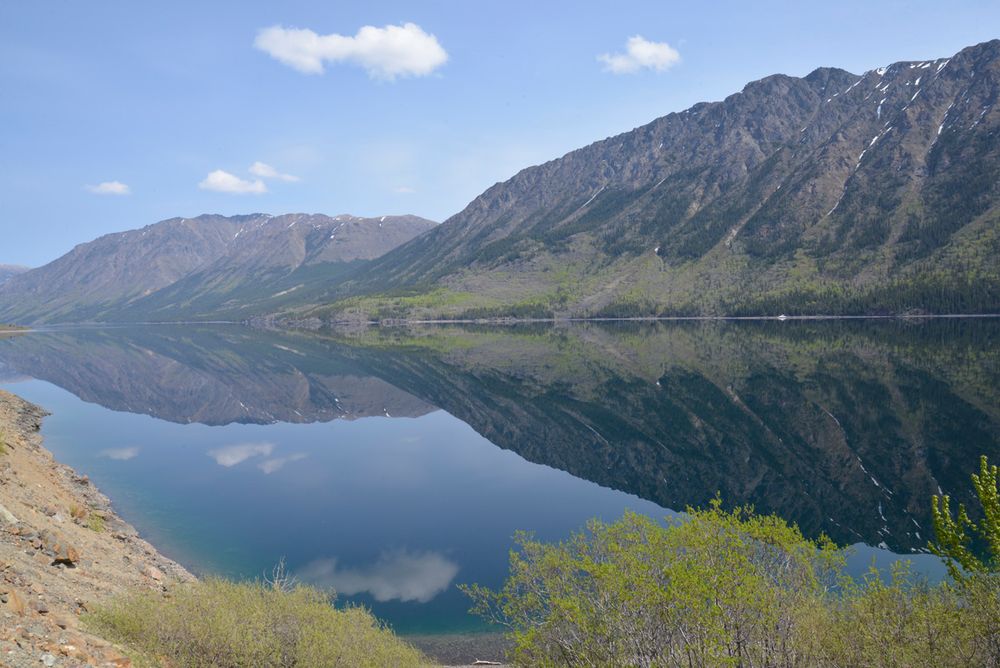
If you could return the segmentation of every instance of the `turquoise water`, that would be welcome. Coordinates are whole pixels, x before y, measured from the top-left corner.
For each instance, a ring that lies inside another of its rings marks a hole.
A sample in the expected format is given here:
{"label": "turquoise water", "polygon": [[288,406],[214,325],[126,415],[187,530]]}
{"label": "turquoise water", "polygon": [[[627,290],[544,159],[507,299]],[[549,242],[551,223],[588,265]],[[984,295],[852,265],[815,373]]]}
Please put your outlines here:
{"label": "turquoise water", "polygon": [[859,573],[875,558],[882,566],[904,553],[933,578],[941,567],[926,554],[929,496],[939,489],[961,494],[981,452],[1000,459],[996,321],[921,325],[743,324],[481,329],[448,328],[315,334],[264,332],[235,326],[93,329],[40,332],[0,341],[0,385],[53,412],[43,426],[47,447],[61,460],[88,476],[111,498],[117,510],[160,550],[196,572],[239,577],[262,577],[282,558],[297,578],[337,590],[340,600],[362,602],[404,634],[481,630],[457,584],[501,584],[514,531],[527,529],[543,539],[562,539],[594,516],[613,521],[627,508],[656,517],[715,496],[790,518],[812,536],[824,531],[842,544],[858,544],[850,568]]}

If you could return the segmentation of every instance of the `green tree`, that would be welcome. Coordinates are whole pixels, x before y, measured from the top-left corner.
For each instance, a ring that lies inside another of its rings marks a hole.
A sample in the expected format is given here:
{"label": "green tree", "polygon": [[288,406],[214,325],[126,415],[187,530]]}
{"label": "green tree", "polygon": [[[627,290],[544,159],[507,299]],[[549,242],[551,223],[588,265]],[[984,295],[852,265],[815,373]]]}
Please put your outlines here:
{"label": "green tree", "polygon": [[[982,509],[982,519],[977,523],[971,520],[963,503],[959,505],[957,513],[953,515],[948,495],[932,497],[932,520],[936,540],[929,543],[929,549],[946,561],[951,576],[957,581],[962,581],[968,574],[1000,572],[1000,495],[998,491],[998,465],[989,465],[985,454],[980,461],[980,472],[971,476],[974,490]],[[986,552],[982,557],[976,552]]]}

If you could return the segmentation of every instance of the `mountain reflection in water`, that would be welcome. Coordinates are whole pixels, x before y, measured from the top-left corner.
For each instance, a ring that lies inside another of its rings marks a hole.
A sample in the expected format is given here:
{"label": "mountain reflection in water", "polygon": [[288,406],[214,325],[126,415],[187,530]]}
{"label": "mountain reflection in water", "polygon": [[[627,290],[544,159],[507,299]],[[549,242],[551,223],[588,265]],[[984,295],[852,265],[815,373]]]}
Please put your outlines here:
{"label": "mountain reflection in water", "polygon": [[[493,444],[523,458],[670,509],[702,505],[719,493],[727,504],[749,504],[797,523],[808,536],[825,533],[841,544],[862,542],[904,552],[923,550],[929,537],[929,496],[943,490],[969,503],[969,477],[982,453],[1000,461],[1000,320],[695,322],[542,325],[495,328],[448,326],[309,332],[266,331],[237,326],[168,326],[44,331],[0,341],[0,379],[38,378],[112,411],[142,414],[173,423],[217,426],[327,423],[368,417],[421,418],[443,409]],[[303,554],[300,572],[349,596],[363,591],[375,601],[428,602],[461,578],[455,555],[398,545],[381,546],[365,564],[346,563],[336,554]],[[317,467],[315,450],[277,442],[264,432],[215,443],[200,456],[224,468],[253,467],[266,477],[296,466]],[[109,465],[138,462],[142,446],[122,443],[93,452]],[[381,459],[379,477],[407,474]]]}

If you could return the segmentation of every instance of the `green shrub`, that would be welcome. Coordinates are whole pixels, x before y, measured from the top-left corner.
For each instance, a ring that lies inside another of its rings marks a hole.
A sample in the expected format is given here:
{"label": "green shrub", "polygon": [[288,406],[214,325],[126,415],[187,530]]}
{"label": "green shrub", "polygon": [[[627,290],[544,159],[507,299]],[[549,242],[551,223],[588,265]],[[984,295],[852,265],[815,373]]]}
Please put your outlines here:
{"label": "green shrub", "polygon": [[324,666],[426,666],[426,661],[419,652],[400,640],[363,608],[334,609],[326,593],[300,584],[289,589],[258,582],[237,583],[218,579],[208,579],[201,582],[179,586],[166,597],[154,592],[136,592],[99,607],[84,618],[88,630],[124,645],[134,652],[133,659],[140,665],[167,665],[178,668],[252,668]]}
{"label": "green shrub", "polygon": [[105,519],[103,515],[99,513],[91,511],[86,518],[86,526],[90,529],[98,533],[105,531]]}
{"label": "green shrub", "polygon": [[887,580],[875,569],[856,581],[843,573],[843,553],[825,540],[810,541],[777,517],[754,515],[748,508],[726,512],[718,501],[706,510],[688,510],[687,518],[664,525],[631,513],[612,525],[591,521],[587,531],[558,544],[545,544],[520,534],[517,549],[511,553],[511,574],[499,592],[472,585],[464,588],[474,601],[473,611],[509,628],[518,666],[610,666],[675,667],[706,666],[886,666],[1000,666],[1000,574],[979,572],[956,582],[933,585],[911,575],[908,562],[897,563]]}
{"label": "green shrub", "polygon": [[587,531],[557,545],[536,542],[524,535],[518,536],[519,549],[511,553],[511,575],[499,593],[476,586],[464,588],[475,602],[474,611],[511,628],[517,662],[524,665],[619,666],[796,665],[808,661],[797,643],[799,614],[835,582],[834,574],[843,557],[827,541],[807,541],[797,529],[772,516],[757,516],[745,509],[726,512],[717,500],[708,510],[689,510],[686,520],[664,526],[631,512],[614,524],[591,522]]}
{"label": "green shrub", "polygon": [[896,562],[887,582],[875,568],[857,582],[845,577],[842,581],[843,590],[840,595],[825,598],[815,610],[812,622],[802,624],[803,633],[798,639],[816,659],[815,664],[823,666],[922,667],[986,665],[981,662],[983,654],[976,649],[976,626],[968,623],[968,610],[958,589],[946,584],[934,586],[911,575],[908,562]]}

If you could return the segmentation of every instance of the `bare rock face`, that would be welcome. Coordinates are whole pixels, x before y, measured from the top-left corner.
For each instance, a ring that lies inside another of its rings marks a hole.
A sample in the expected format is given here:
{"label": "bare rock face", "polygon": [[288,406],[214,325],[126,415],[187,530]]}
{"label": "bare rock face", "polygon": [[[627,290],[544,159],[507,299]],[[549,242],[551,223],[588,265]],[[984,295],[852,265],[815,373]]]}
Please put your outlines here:
{"label": "bare rock face", "polygon": [[195,218],[172,218],[140,229],[107,235],[81,245],[51,263],[0,282],[0,320],[23,323],[128,320],[148,318],[177,319],[203,312],[232,311],[258,300],[276,298],[302,289],[306,283],[327,281],[352,263],[371,260],[434,226],[433,222],[413,216],[385,216],[377,218],[299,214],[281,215],[254,214],[239,216],[202,215]]}

